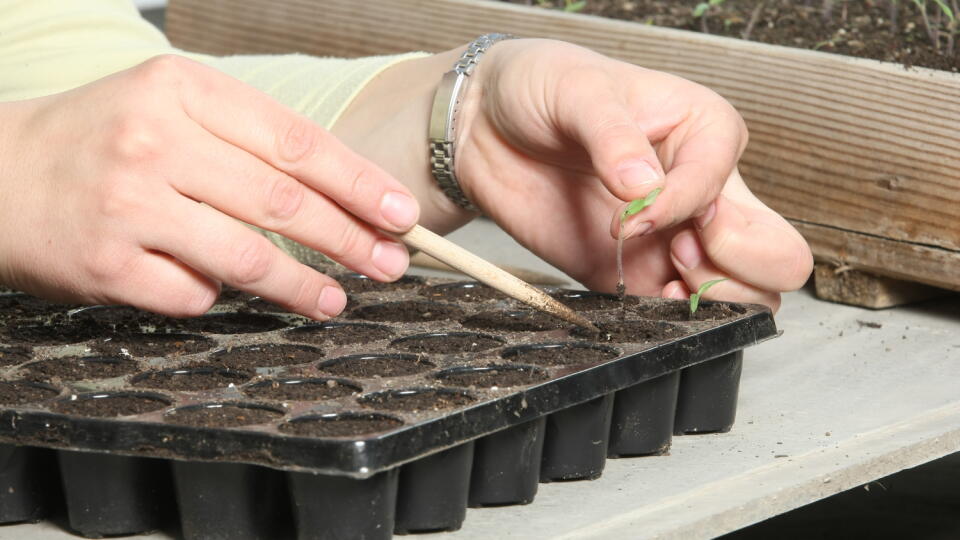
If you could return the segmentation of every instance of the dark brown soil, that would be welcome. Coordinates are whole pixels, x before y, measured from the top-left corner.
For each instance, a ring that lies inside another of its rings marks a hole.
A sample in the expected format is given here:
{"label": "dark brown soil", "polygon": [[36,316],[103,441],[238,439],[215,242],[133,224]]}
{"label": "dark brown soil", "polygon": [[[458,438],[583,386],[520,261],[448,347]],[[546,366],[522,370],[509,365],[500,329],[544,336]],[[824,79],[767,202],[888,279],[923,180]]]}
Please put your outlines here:
{"label": "dark brown soil", "polygon": [[548,379],[550,375],[539,369],[520,366],[490,366],[486,367],[466,368],[455,368],[438,374],[437,378],[450,385],[461,387],[491,388],[496,387],[503,388],[517,386],[528,385]]}
{"label": "dark brown soil", "polygon": [[351,312],[351,317],[382,322],[419,322],[452,319],[458,319],[464,315],[463,310],[455,305],[423,301],[397,301],[360,307]]}
{"label": "dark brown soil", "polygon": [[312,379],[290,378],[288,379],[277,379],[260,382],[242,389],[247,396],[260,399],[284,401],[315,401],[333,399],[361,392],[360,387],[333,379],[314,378]]}
{"label": "dark brown soil", "polygon": [[280,430],[287,434],[309,437],[335,437],[356,436],[379,432],[386,431],[402,426],[404,422],[395,418],[374,414],[366,415],[345,413],[337,415],[325,416],[302,417],[280,425]]}
{"label": "dark brown soil", "polygon": [[632,320],[601,323],[596,324],[603,332],[599,335],[580,327],[573,329],[572,334],[602,342],[631,343],[639,343],[656,341],[676,337],[680,331],[675,326],[665,323],[648,320],[636,321]]}
{"label": "dark brown soil", "polygon": [[303,364],[321,359],[325,354],[318,348],[305,345],[269,343],[265,344],[237,347],[215,352],[209,356],[209,361],[231,369],[247,370],[259,367],[270,367]]}
{"label": "dark brown soil", "polygon": [[171,357],[204,352],[214,347],[216,343],[212,338],[193,334],[173,333],[136,333],[124,334],[94,343],[93,348],[100,352],[107,354],[120,354],[124,351],[131,355],[143,357],[158,356]]}
{"label": "dark brown soil", "polygon": [[345,345],[370,342],[393,337],[396,333],[390,328],[383,325],[364,323],[329,322],[318,324],[308,324],[284,332],[285,338],[294,341],[317,344],[324,344]]}
{"label": "dark brown soil", "polygon": [[[941,29],[937,41],[933,40],[919,8],[911,1],[871,0],[855,1],[731,0],[710,8],[704,18],[693,17],[693,11],[699,1],[677,2],[670,0],[588,0],[582,13],[713,34],[799,48],[810,49],[900,63],[906,66],[921,66],[950,71],[960,71],[960,34],[951,43],[949,37],[949,20],[934,1],[925,2],[930,26]],[[552,7],[562,4],[562,0],[538,0],[537,4]],[[945,0],[956,11],[958,3]],[[517,3],[528,3],[527,0],[508,0]]]}
{"label": "dark brown soil", "polygon": [[176,369],[146,372],[136,376],[131,380],[131,384],[136,387],[186,391],[204,390],[227,387],[232,384],[239,386],[252,378],[253,374],[249,372],[210,368],[194,368],[190,369]]}
{"label": "dark brown soil", "polygon": [[39,346],[72,344],[89,340],[96,337],[102,337],[105,329],[92,325],[77,323],[62,323],[49,325],[17,325],[9,324],[4,328],[0,328],[0,339],[10,344],[26,344]]}
{"label": "dark brown soil", "polygon": [[32,359],[33,355],[32,348],[24,346],[0,346],[0,367],[8,367],[22,363]]}
{"label": "dark brown soil", "polygon": [[76,396],[71,399],[60,400],[51,404],[50,408],[59,413],[82,416],[95,417],[117,417],[141,414],[165,408],[171,405],[172,401],[151,395],[126,393],[108,394],[99,393]]}
{"label": "dark brown soil", "polygon": [[78,311],[71,315],[71,319],[79,323],[84,323],[117,331],[139,332],[144,329],[149,328],[162,327],[168,325],[173,319],[141,310],[130,306],[91,306]]}
{"label": "dark brown soil", "polygon": [[345,291],[349,293],[361,293],[375,291],[390,291],[400,289],[411,289],[419,287],[423,284],[423,280],[415,276],[404,276],[393,282],[380,282],[359,274],[343,274],[335,277]]}
{"label": "dark brown soil", "polygon": [[190,406],[175,410],[165,415],[164,420],[169,423],[199,427],[221,428],[245,426],[262,424],[274,421],[282,417],[284,412],[255,405],[225,404],[209,404],[198,406]]}
{"label": "dark brown soil", "polygon": [[71,356],[45,360],[26,365],[22,369],[27,372],[27,378],[38,380],[49,380],[55,378],[66,381],[73,381],[110,378],[122,376],[139,370],[139,364],[132,358],[119,356],[90,356],[84,357]]}
{"label": "dark brown soil", "polygon": [[36,318],[64,312],[77,306],[73,305],[61,304],[48,301],[21,293],[0,295],[0,320],[12,320],[28,318]]}
{"label": "dark brown soil", "polygon": [[411,336],[398,339],[393,342],[392,346],[411,352],[422,353],[449,354],[475,352],[489,350],[503,345],[506,341],[492,336],[469,332],[451,332],[449,333],[434,333]]}
{"label": "dark brown soil", "polygon": [[555,298],[575,311],[583,311],[606,310],[620,309],[624,306],[629,306],[639,304],[639,298],[635,296],[625,296],[622,302],[617,295],[604,293],[584,291],[562,291],[551,295]]}
{"label": "dark brown soil", "polygon": [[0,405],[20,405],[37,402],[52,398],[59,394],[59,391],[49,386],[29,381],[2,381],[0,384]]}
{"label": "dark brown soil", "polygon": [[722,303],[708,302],[701,302],[696,312],[691,314],[688,300],[660,304],[650,309],[638,311],[637,315],[644,318],[668,321],[694,321],[721,320],[735,317],[747,313],[745,309],[739,306]]}
{"label": "dark brown soil", "polygon": [[505,351],[500,357],[514,362],[538,365],[579,365],[592,364],[619,357],[619,352],[611,348],[588,343],[552,343],[512,348]]}
{"label": "dark brown soil", "polygon": [[448,300],[464,302],[477,302],[489,300],[499,300],[509,298],[497,290],[478,282],[458,282],[454,283],[436,285],[425,289],[422,294],[432,299],[439,300]]}
{"label": "dark brown soil", "polygon": [[242,313],[217,313],[189,319],[184,319],[177,321],[177,327],[190,332],[200,332],[216,334],[239,334],[265,332],[286,327],[287,323],[282,319],[266,314]]}
{"label": "dark brown soil", "polygon": [[414,412],[419,411],[438,411],[466,405],[473,402],[474,398],[464,393],[446,390],[419,389],[421,390],[400,390],[388,391],[370,395],[363,397],[360,401],[362,405],[376,409],[406,411]]}
{"label": "dark brown soil", "polygon": [[222,289],[217,301],[218,305],[237,302],[238,303],[244,303],[256,297],[255,296],[241,290],[228,286],[224,286]]}
{"label": "dark brown soil", "polygon": [[524,332],[552,330],[568,327],[570,324],[544,312],[536,311],[491,311],[477,314],[460,321],[464,327],[483,330],[494,330]]}
{"label": "dark brown soil", "polygon": [[383,354],[358,354],[335,359],[322,364],[317,368],[325,372],[340,376],[364,378],[381,377],[399,377],[419,373],[436,367],[421,355],[401,353],[387,353]]}

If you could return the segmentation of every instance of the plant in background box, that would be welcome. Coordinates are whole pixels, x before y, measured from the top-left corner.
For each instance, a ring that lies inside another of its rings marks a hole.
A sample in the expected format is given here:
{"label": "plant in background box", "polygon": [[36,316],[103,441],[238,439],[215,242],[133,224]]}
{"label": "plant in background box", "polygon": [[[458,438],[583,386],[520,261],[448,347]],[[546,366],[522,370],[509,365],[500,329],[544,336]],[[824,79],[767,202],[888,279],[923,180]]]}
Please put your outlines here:
{"label": "plant in background box", "polygon": [[624,226],[627,219],[643,210],[653,204],[659,194],[663,188],[657,188],[649,193],[645,198],[633,200],[622,213],[620,217],[620,223],[617,244],[617,251],[616,256],[618,277],[617,290],[618,295],[622,301],[626,290],[624,280],[622,257],[624,234]]}

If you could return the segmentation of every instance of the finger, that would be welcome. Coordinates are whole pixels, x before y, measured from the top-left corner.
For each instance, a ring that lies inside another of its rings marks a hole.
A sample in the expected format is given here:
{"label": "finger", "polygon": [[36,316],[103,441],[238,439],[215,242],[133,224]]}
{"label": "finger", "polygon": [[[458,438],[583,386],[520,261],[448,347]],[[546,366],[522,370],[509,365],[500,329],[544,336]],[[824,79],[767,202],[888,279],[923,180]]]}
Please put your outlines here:
{"label": "finger", "polygon": [[173,64],[173,67],[154,68],[172,71],[183,108],[190,118],[216,136],[245,150],[331,198],[354,215],[378,228],[393,232],[404,232],[414,225],[419,217],[419,205],[404,185],[371,162],[356,154],[328,132],[303,115],[298,114],[256,89],[200,63],[176,57],[162,57],[151,62]]}
{"label": "finger", "polygon": [[135,261],[123,280],[114,283],[106,297],[108,303],[119,303],[132,305],[141,309],[173,317],[183,317],[198,316],[207,312],[217,299],[220,289],[219,284],[164,253],[145,250]]}
{"label": "finger", "polygon": [[675,280],[667,283],[661,290],[661,297],[666,298],[684,300],[688,299],[690,295],[690,292],[686,284],[681,280]]}
{"label": "finger", "polygon": [[194,203],[172,194],[157,201],[163,205],[170,225],[162,230],[144,231],[144,246],[167,253],[201,273],[215,280],[257,295],[297,313],[316,319],[325,320],[340,313],[347,302],[345,294],[334,280],[290,258],[263,236],[208,206]]}
{"label": "finger", "polygon": [[[703,283],[717,278],[729,277],[710,262],[703,249],[695,232],[690,229],[683,229],[674,236],[670,248],[672,261],[689,291],[697,291]],[[774,312],[780,307],[780,293],[760,289],[744,282],[731,278],[712,287],[704,293],[703,298],[768,305]]]}
{"label": "finger", "polygon": [[[406,249],[398,249],[395,241],[358,220],[327,197],[244,151],[199,130],[188,146],[193,157],[177,161],[190,164],[190,168],[183,168],[170,180],[176,189],[190,198],[204,202],[229,215],[251,224],[273,231],[323,253],[345,266],[372,278],[386,281],[399,278],[409,265]],[[205,166],[210,160],[205,156],[218,156],[216,163]]]}

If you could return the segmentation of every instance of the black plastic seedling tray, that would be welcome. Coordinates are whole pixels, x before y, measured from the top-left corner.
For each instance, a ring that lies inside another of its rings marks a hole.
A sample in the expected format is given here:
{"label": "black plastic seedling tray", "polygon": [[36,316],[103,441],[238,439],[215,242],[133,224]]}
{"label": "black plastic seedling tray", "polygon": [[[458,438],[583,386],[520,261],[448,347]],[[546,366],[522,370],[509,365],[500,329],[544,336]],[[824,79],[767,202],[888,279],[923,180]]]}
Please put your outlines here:
{"label": "black plastic seedling tray", "polygon": [[336,321],[320,324],[286,313],[263,301],[231,290],[208,316],[178,321],[122,307],[70,308],[12,293],[0,294],[0,523],[41,519],[54,484],[62,483],[71,529],[87,536],[139,533],[164,526],[165,516],[175,515],[186,538],[377,538],[399,533],[459,529],[467,506],[523,504],[534,500],[538,482],[597,478],[609,457],[664,454],[674,434],[729,431],[735,416],[742,349],[778,334],[769,311],[761,306],[706,302],[692,319],[684,302],[629,296],[623,304],[610,295],[553,289],[552,294],[598,324],[605,333],[593,335],[523,306],[477,283],[407,277],[394,284],[381,284],[356,275],[338,276],[349,294],[348,310]]}

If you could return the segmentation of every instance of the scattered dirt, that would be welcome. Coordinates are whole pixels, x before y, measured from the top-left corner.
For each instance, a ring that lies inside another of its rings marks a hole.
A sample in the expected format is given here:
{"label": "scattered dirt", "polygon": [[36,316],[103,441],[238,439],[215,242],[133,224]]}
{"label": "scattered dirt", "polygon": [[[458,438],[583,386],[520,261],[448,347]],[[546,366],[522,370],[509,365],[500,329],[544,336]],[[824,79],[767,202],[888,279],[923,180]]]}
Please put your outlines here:
{"label": "scattered dirt", "polygon": [[598,363],[619,356],[619,352],[614,349],[591,344],[579,343],[557,343],[514,348],[504,352],[501,357],[517,363],[552,366],[557,365],[581,365]]}
{"label": "scattered dirt", "polygon": [[882,323],[870,321],[860,320],[856,321],[860,328],[865,328],[878,329],[883,327]]}
{"label": "scattered dirt", "polygon": [[294,341],[316,344],[324,344],[347,345],[359,343],[365,343],[393,337],[396,333],[387,326],[375,324],[363,323],[329,322],[318,324],[309,324],[292,329],[283,333],[285,338]]}
{"label": "scattered dirt", "polygon": [[689,302],[681,300],[676,302],[664,303],[655,307],[635,312],[641,317],[656,320],[685,322],[691,321],[723,320],[747,313],[745,309],[739,306],[722,303],[705,301],[700,303],[696,312],[691,315]]}
{"label": "scattered dirt", "polygon": [[232,384],[238,386],[250,380],[254,375],[249,372],[210,368],[194,368],[192,369],[176,369],[146,372],[133,377],[131,384],[136,387],[186,391],[205,390],[226,387]]}
{"label": "scattered dirt", "polygon": [[351,317],[382,322],[418,322],[451,319],[458,319],[464,315],[464,311],[456,305],[423,301],[399,301],[361,307],[351,311]]}
{"label": "scattered dirt", "polygon": [[678,335],[679,331],[675,326],[669,324],[646,320],[639,321],[629,320],[601,323],[596,323],[602,332],[598,335],[588,330],[577,327],[571,332],[576,335],[602,342],[631,343],[639,343],[663,340]]}
{"label": "scattered dirt", "polygon": [[562,291],[551,295],[556,299],[567,306],[576,311],[590,311],[620,309],[625,306],[637,305],[640,301],[638,297],[634,296],[625,296],[622,302],[615,294],[602,293],[585,291]]}
{"label": "scattered dirt", "polygon": [[146,357],[156,356],[167,357],[173,357],[207,351],[214,347],[216,343],[213,339],[200,335],[177,333],[148,333],[123,334],[93,343],[93,349],[105,354],[123,354],[123,351],[133,356]]}
{"label": "scattered dirt", "polygon": [[277,379],[260,382],[243,388],[242,391],[249,397],[268,400],[287,401],[315,401],[333,399],[361,392],[360,387],[332,379],[324,379],[320,378],[308,379],[290,379]]}
{"label": "scattered dirt", "polygon": [[423,295],[436,300],[444,300],[468,302],[477,302],[489,300],[502,300],[508,298],[507,296],[493,288],[477,282],[458,282],[454,283],[436,285],[425,289]]}
{"label": "scattered dirt", "polygon": [[7,367],[19,364],[28,361],[33,358],[33,353],[32,348],[25,346],[0,346],[0,367]]}
{"label": "scattered dirt", "polygon": [[426,334],[397,339],[391,344],[400,349],[412,352],[423,353],[447,354],[477,352],[488,350],[501,346],[506,342],[502,339],[481,334],[466,332],[451,332],[449,333]]}
{"label": "scattered dirt", "polygon": [[465,368],[453,368],[437,375],[438,379],[449,385],[461,387],[491,388],[496,387],[502,388],[527,385],[545,380],[550,377],[542,370],[519,366],[487,366],[489,367]]}
{"label": "scattered dirt", "polygon": [[165,415],[164,420],[169,423],[199,427],[222,428],[255,425],[272,422],[283,416],[284,412],[255,405],[218,404],[214,405],[191,406],[175,410]]}
{"label": "scattered dirt", "polygon": [[362,405],[377,409],[415,412],[419,411],[442,410],[466,405],[473,402],[474,398],[464,393],[451,391],[433,390],[399,390],[383,392],[366,396],[360,400]]}
{"label": "scattered dirt", "polygon": [[567,327],[571,324],[548,314],[540,311],[491,311],[477,314],[460,321],[464,327],[476,329],[523,332],[553,330]]}
{"label": "scattered dirt", "polygon": [[380,282],[358,274],[343,274],[335,277],[345,291],[349,293],[361,293],[375,291],[390,291],[398,289],[411,289],[419,287],[423,284],[423,280],[415,276],[404,276],[391,283]]}
{"label": "scattered dirt", "polygon": [[305,345],[268,343],[266,344],[237,347],[215,352],[208,357],[210,362],[231,369],[248,370],[260,367],[270,367],[305,364],[321,359],[324,355],[323,351],[317,348]]}
{"label": "scattered dirt", "polygon": [[189,319],[182,319],[177,321],[177,326],[185,331],[218,334],[239,334],[265,332],[286,327],[287,323],[282,319],[266,314],[242,313],[217,313]]}
{"label": "scattered dirt", "polygon": [[171,405],[172,401],[155,396],[140,394],[118,393],[113,395],[105,394],[100,394],[76,396],[76,399],[66,399],[54,402],[49,407],[56,412],[80,416],[97,417],[117,417],[141,414],[165,408]]}
{"label": "scattered dirt", "polygon": [[59,391],[48,386],[29,381],[0,381],[0,405],[21,405],[43,401],[59,395]]}
{"label": "scattered dirt", "polygon": [[398,353],[389,353],[385,354],[359,354],[335,359],[320,365],[318,369],[324,372],[345,377],[371,378],[378,377],[400,377],[419,373],[434,368],[434,364],[426,360],[422,355]]}
{"label": "scattered dirt", "polygon": [[280,425],[280,431],[293,435],[312,437],[343,437],[364,435],[394,429],[404,424],[398,419],[381,415],[364,415],[348,413],[329,417],[306,417],[294,420]]}
{"label": "scattered dirt", "polygon": [[74,381],[113,378],[133,373],[139,369],[138,363],[130,357],[114,356],[90,356],[84,357],[70,356],[66,357],[45,360],[29,364],[21,368],[27,373],[26,377],[35,380],[51,380]]}

